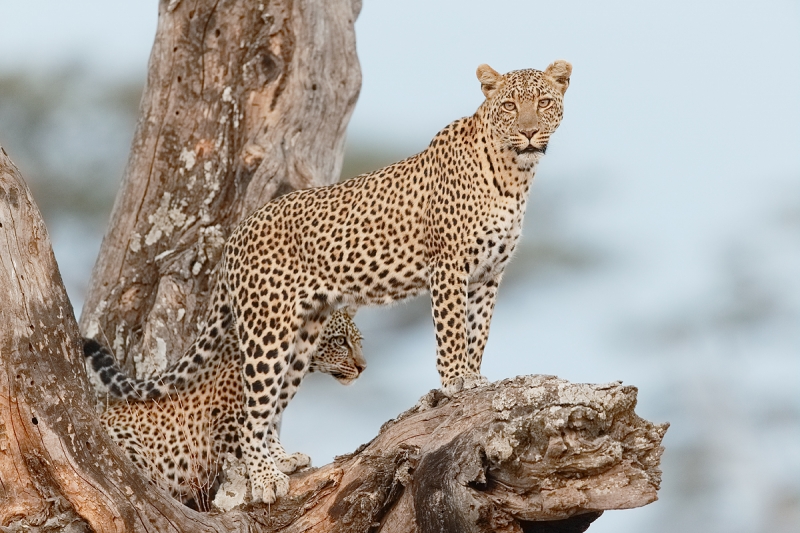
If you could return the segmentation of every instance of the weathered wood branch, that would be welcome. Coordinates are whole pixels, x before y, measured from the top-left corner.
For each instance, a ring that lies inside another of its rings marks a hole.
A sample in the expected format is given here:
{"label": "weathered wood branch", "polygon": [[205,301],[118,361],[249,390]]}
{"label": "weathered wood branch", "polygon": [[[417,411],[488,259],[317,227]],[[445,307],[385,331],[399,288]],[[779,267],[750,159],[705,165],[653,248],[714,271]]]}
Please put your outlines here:
{"label": "weathered wood branch", "polygon": [[48,524],[54,530],[85,521],[94,531],[136,531],[176,529],[175,524],[188,523],[208,528],[213,522],[157,491],[147,482],[110,439],[99,424],[94,407],[95,401],[84,371],[77,324],[57,267],[45,226],[26,185],[4,151],[0,150],[0,294],[4,298],[0,310],[0,482],[0,526],[14,525],[17,529]]}
{"label": "weathered wood branch", "polygon": [[525,376],[466,391],[450,399],[433,390],[414,408],[386,424],[376,438],[353,455],[338,458],[336,462],[309,473],[293,476],[290,496],[295,499],[282,501],[273,512],[298,515],[298,508],[304,509],[302,517],[284,531],[367,531],[396,532],[583,531],[603,510],[633,508],[655,501],[660,482],[661,441],[668,426],[646,422],[635,414],[636,388],[615,383],[604,385],[573,384],[551,376]]}

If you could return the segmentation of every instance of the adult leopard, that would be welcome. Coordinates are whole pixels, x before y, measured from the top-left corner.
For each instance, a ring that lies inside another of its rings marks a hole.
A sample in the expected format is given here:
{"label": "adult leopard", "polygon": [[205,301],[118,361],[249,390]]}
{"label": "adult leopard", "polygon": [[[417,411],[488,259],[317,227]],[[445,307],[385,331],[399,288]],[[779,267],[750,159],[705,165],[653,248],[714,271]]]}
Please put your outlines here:
{"label": "adult leopard", "polygon": [[293,192],[265,205],[236,227],[224,247],[221,274],[212,292],[212,302],[205,327],[186,355],[158,382],[118,382],[122,397],[159,397],[190,379],[223,340],[232,322],[243,358],[246,418],[243,428],[243,448],[255,500],[271,502],[288,491],[288,479],[272,457],[279,445],[274,422],[291,399],[308,367],[310,354],[329,312],[343,305],[386,305],[430,290],[437,345],[437,367],[445,394],[481,384],[480,367],[498,287],[505,267],[518,243],[530,185],[537,165],[562,118],[564,96],[573,67],[561,59],[541,71],[529,69],[500,74],[487,65],[478,66],[477,73],[485,99],[474,115],[457,120],[438,133],[425,151],[380,170],[330,186]]}

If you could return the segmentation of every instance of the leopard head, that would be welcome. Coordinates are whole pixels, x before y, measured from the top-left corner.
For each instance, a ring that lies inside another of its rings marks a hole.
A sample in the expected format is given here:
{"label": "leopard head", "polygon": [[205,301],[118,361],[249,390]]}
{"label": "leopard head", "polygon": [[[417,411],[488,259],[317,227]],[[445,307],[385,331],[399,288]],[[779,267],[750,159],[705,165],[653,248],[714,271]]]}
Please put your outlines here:
{"label": "leopard head", "polygon": [[478,116],[488,127],[494,143],[501,151],[512,150],[521,166],[530,166],[536,163],[545,152],[551,135],[560,124],[563,114],[563,97],[568,86],[572,68],[570,62],[559,60],[554,62],[543,71],[531,69],[514,71],[501,75],[485,63],[477,68],[477,76],[486,99],[478,111]]}
{"label": "leopard head", "polygon": [[320,372],[329,374],[342,384],[349,385],[359,377],[367,365],[362,353],[362,336],[352,319],[355,313],[349,309],[341,309],[332,313],[321,334],[316,353],[312,356],[309,368],[310,372]]}

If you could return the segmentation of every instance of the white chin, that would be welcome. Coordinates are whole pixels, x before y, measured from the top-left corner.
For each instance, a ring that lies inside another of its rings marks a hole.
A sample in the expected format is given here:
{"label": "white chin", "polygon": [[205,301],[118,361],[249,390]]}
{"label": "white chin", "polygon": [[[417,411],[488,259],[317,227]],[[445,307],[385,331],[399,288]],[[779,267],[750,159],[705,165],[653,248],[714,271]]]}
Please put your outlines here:
{"label": "white chin", "polygon": [[535,166],[539,161],[543,155],[542,153],[537,151],[538,152],[522,152],[518,154],[517,159],[519,166],[525,168],[529,168]]}

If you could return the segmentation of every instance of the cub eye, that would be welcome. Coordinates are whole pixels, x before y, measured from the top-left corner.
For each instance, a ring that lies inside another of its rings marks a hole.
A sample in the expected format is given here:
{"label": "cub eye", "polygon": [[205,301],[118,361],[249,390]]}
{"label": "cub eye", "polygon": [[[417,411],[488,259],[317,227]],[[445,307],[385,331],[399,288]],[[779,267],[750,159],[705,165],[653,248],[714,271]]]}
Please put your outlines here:
{"label": "cub eye", "polygon": [[503,109],[507,111],[514,111],[516,108],[515,102],[507,101],[502,104]]}
{"label": "cub eye", "polygon": [[340,336],[335,336],[333,339],[333,343],[338,346],[340,346],[344,345],[345,341],[344,337]]}
{"label": "cub eye", "polygon": [[546,99],[541,99],[538,101],[538,105],[540,108],[544,108],[550,105],[551,101],[551,99],[545,98]]}

